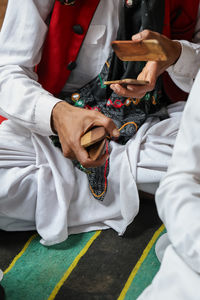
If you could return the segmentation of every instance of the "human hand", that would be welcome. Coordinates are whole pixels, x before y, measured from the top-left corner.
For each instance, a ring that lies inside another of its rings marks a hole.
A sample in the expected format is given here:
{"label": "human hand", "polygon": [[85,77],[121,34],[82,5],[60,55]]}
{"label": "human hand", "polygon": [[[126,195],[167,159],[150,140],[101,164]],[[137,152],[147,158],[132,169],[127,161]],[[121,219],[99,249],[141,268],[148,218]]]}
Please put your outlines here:
{"label": "human hand", "polygon": [[145,30],[141,32],[132,36],[132,41],[136,43],[140,42],[147,39],[156,39],[161,45],[165,52],[167,56],[167,61],[148,61],[142,71],[137,78],[139,80],[144,80],[150,82],[147,84],[142,86],[136,85],[128,85],[125,87],[121,85],[117,84],[113,84],[109,87],[114,90],[114,92],[121,96],[135,98],[141,98],[148,92],[154,89],[158,76],[162,74],[168,67],[176,62],[180,56],[181,52],[181,44],[177,41],[173,41],[169,39],[165,36],[156,32],[151,31]]}
{"label": "human hand", "polygon": [[90,158],[87,151],[81,145],[81,138],[87,131],[95,126],[103,126],[106,130],[109,136],[115,138],[119,137],[119,132],[114,122],[109,118],[105,116],[101,113],[97,111],[93,110],[89,110],[75,107],[63,101],[57,103],[53,109],[52,114],[52,127],[54,131],[58,134],[64,156],[70,159],[77,159],[80,163],[80,164],[86,168],[91,167],[96,167],[100,166],[104,164],[109,154],[105,154],[95,161]]}

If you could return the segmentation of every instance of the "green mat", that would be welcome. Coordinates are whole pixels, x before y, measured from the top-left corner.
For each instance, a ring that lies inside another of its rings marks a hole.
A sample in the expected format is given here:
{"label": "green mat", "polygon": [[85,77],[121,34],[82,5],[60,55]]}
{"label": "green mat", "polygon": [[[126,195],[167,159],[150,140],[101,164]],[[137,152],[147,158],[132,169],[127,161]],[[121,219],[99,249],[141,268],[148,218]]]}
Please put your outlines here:
{"label": "green mat", "polygon": [[138,263],[132,272],[129,279],[130,281],[131,282],[127,281],[127,287],[124,288],[119,298],[121,300],[123,299],[128,300],[135,300],[142,292],[152,281],[152,280],[158,271],[160,266],[160,264],[156,256],[155,251],[155,245],[157,240],[162,234],[166,232],[163,225],[155,232],[155,233],[148,245],[144,251],[142,256],[138,262]]}
{"label": "green mat", "polygon": [[164,227],[155,213],[152,209],[152,205],[148,201],[144,206],[143,213],[137,217],[128,229],[124,236],[120,237],[112,230],[97,231],[69,236],[67,240],[61,244],[49,247],[45,247],[39,243],[40,238],[36,232],[8,232],[0,231],[0,266],[4,271],[4,277],[1,283],[5,290],[7,300],[61,300],[65,299],[76,300],[135,300],[150,283],[158,270],[160,265],[155,255],[154,247],[157,239],[164,231]]}
{"label": "green mat", "polygon": [[[95,241],[101,232],[92,232],[88,233],[80,234],[70,236],[67,241],[59,245],[52,247],[44,247],[39,243],[40,237],[35,234],[30,238],[23,249],[15,258],[10,266],[5,270],[5,274],[1,285],[5,288],[6,294],[8,300],[17,300],[22,299],[33,300],[56,299],[58,293],[63,284],[66,284],[68,276],[70,275],[74,268],[78,267],[78,263],[82,256],[87,253],[88,249]],[[159,268],[159,263],[155,255],[154,247],[156,239],[164,231],[162,226],[156,233],[153,239],[147,246],[144,252],[130,275],[129,281],[126,284],[118,298],[120,300],[133,300],[137,298],[147,285],[151,283],[152,280]]]}
{"label": "green mat", "polygon": [[39,243],[40,237],[36,234],[31,237],[19,255],[15,259],[9,268],[4,271],[5,275],[3,279],[2,284],[6,291],[7,298],[11,300],[27,299],[32,300],[54,299],[58,289],[57,285],[65,274],[65,279],[75,265],[82,253],[81,252],[85,247],[90,245],[95,237],[98,236],[98,233],[89,233],[70,236],[67,241],[59,245],[52,247],[44,247]]}

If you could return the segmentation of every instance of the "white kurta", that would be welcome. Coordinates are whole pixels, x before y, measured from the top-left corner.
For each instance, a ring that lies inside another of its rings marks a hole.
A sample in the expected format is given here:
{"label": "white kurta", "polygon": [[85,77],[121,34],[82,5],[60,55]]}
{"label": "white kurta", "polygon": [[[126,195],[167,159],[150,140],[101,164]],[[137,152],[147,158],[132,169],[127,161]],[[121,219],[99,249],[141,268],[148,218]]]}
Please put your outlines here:
{"label": "white kurta", "polygon": [[[44,0],[16,1],[10,0],[0,36],[0,113],[10,120],[2,123],[0,130],[0,228],[7,230],[28,230],[36,228],[42,238],[41,242],[46,245],[58,243],[66,239],[69,234],[98,229],[112,228],[120,234],[124,232],[128,224],[132,222],[139,209],[139,200],[137,187],[145,191],[154,192],[160,180],[165,173],[170,159],[184,104],[179,102],[168,107],[170,119],[161,121],[157,118],[149,118],[132,139],[124,147],[114,142],[111,143],[110,168],[108,179],[108,189],[103,203],[94,199],[89,191],[87,178],[84,173],[73,167],[72,162],[64,157],[60,151],[52,145],[48,137],[52,132],[50,125],[50,118],[52,109],[59,99],[55,98],[47,92],[36,82],[37,76],[33,71],[33,67],[39,62],[41,55],[41,48],[47,31],[47,27],[44,21],[47,17],[52,7],[54,1]],[[99,33],[99,39],[89,31],[85,39],[86,43],[82,48],[91,51],[90,57],[94,59],[97,49],[92,53],[93,44],[97,43],[104,53],[100,55],[98,67],[89,71],[88,80],[97,75],[105,61],[109,50],[110,41],[115,38],[118,25],[118,10],[122,2],[102,0],[91,23],[95,32]],[[194,57],[199,64],[199,45],[183,43],[183,49],[180,61],[185,55],[189,58]],[[190,78],[186,78],[184,68],[178,71],[178,77],[183,76],[185,89],[189,87],[198,70],[191,69]],[[65,89],[76,88],[73,72]],[[76,70],[76,78],[83,81],[81,67]],[[79,61],[85,60],[87,51],[83,50],[78,57]],[[103,39],[106,43],[102,44]]]}
{"label": "white kurta", "polygon": [[[200,119],[199,115],[200,103],[200,71],[199,71],[192,89],[183,114],[179,131],[175,144],[172,159],[167,172],[156,193],[156,203],[158,212],[166,227],[169,239],[167,242],[167,236],[163,237],[166,242],[166,249],[161,249],[164,253],[160,268],[152,283],[140,296],[137,300],[166,300],[170,299],[175,300],[199,300],[200,290],[200,241],[199,237],[200,233],[200,207],[199,203],[200,193],[200,188],[199,184],[200,176],[200,161],[199,156],[200,150],[199,133]],[[181,62],[189,68],[188,61]],[[195,62],[190,61],[192,67]]]}
{"label": "white kurta", "polygon": [[171,162],[167,173],[165,177],[162,181],[156,195],[156,202],[159,214],[167,229],[169,238],[172,244],[167,247],[158,273],[152,283],[139,298],[138,300],[148,299],[149,300],[167,299],[178,300],[199,300],[200,294],[200,198],[200,140],[199,136],[200,120],[200,71],[199,71],[184,111]]}

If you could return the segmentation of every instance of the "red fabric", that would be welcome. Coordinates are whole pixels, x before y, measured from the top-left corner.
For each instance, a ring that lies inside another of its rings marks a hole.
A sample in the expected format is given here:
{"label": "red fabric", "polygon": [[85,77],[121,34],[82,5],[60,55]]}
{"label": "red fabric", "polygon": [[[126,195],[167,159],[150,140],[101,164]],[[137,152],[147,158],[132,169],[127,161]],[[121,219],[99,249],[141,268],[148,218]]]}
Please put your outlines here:
{"label": "red fabric", "polygon": [[[62,5],[60,2],[56,1],[54,7],[52,14],[48,32],[44,47],[42,58],[40,63],[37,68],[37,72],[39,76],[39,81],[45,89],[55,95],[59,93],[65,84],[71,71],[66,68],[71,61],[76,61],[77,56],[82,43],[86,34],[91,21],[100,0],[82,0],[80,1],[76,1],[75,5],[71,6]],[[73,26],[79,24],[84,30],[84,34],[77,34],[73,32]]]}
{"label": "red fabric", "polygon": [[0,117],[0,123],[1,123],[5,120],[7,119],[1,116]]}
{"label": "red fabric", "polygon": [[[200,0],[192,0],[192,2],[188,0],[165,0],[165,14],[164,27],[163,34],[172,39],[181,40],[181,39],[191,41],[193,36],[197,18],[199,4]],[[171,101],[172,102],[184,101],[187,100],[188,94],[183,91],[177,87],[170,77],[166,71],[163,75],[163,79],[164,87],[166,93]]]}

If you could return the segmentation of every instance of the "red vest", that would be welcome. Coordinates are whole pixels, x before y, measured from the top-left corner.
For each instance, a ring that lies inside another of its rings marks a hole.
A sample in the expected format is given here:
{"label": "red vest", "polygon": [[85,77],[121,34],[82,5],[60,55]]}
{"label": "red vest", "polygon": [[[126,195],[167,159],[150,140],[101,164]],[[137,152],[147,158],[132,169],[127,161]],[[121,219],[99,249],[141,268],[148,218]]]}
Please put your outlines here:
{"label": "red vest", "polygon": [[70,74],[71,70],[75,67],[75,63],[79,50],[84,39],[92,19],[100,0],[80,0],[75,2],[75,5],[70,6],[62,5],[60,2],[56,1],[54,7],[51,17],[48,33],[45,42],[41,61],[37,68],[37,72],[39,77],[39,81],[45,89],[55,95],[59,94],[66,82]]}
{"label": "red vest", "polygon": [[[70,74],[70,72],[76,65],[76,59],[80,48],[86,34],[89,26],[100,0],[82,0],[76,2],[74,6],[66,6],[57,1],[56,0],[52,14],[48,32],[44,47],[41,61],[37,68],[37,72],[39,77],[39,81],[45,89],[55,95],[59,94],[66,82]],[[193,35],[197,17],[199,2],[199,0],[165,0],[165,16],[163,33],[170,38],[175,39],[183,39],[191,41]],[[177,88],[175,84],[171,80],[167,74],[163,74],[165,91],[173,102],[173,98],[177,100],[185,100],[187,96],[184,92]]]}

